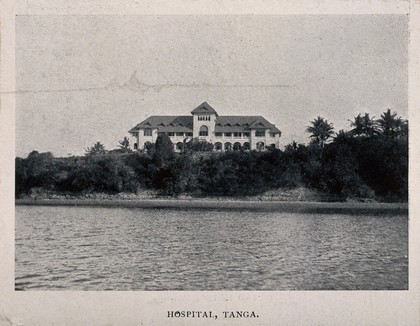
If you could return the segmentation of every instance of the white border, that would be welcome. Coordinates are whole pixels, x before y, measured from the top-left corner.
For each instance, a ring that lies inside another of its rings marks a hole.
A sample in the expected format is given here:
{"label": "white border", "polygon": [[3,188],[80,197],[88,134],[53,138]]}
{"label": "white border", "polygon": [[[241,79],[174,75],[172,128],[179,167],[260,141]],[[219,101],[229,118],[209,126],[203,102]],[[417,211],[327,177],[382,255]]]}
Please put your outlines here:
{"label": "white border", "polygon": [[[156,1],[98,0],[91,1],[41,0],[30,0],[22,1],[4,0],[1,5],[1,45],[0,178],[0,324],[25,325],[169,325],[173,324],[202,325],[212,324],[301,325],[419,325],[419,243],[418,236],[419,224],[416,214],[419,210],[416,192],[419,186],[416,171],[420,147],[416,127],[420,120],[419,104],[420,76],[419,72],[420,58],[420,4],[419,0],[405,1],[326,1],[232,0],[160,0]],[[227,292],[112,292],[46,291],[14,292],[14,165],[15,150],[14,137],[14,104],[15,64],[14,51],[15,15],[82,14],[96,15],[101,14],[137,15],[150,14],[309,14],[410,14],[409,120],[410,126],[410,174],[409,291],[359,291]],[[166,310],[212,310],[221,314],[222,310],[256,310],[261,317],[255,320],[245,319],[240,320],[170,319],[166,318]]]}

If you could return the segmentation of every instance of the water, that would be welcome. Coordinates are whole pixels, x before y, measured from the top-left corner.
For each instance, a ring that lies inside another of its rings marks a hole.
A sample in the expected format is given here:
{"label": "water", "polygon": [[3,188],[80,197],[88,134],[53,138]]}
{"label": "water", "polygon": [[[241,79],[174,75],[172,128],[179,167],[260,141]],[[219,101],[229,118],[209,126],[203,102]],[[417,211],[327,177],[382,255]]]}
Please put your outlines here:
{"label": "water", "polygon": [[407,216],[397,215],[382,216],[267,212],[186,210],[47,206],[16,206],[16,260],[15,285],[17,290],[267,290],[367,290],[408,289],[408,234]]}

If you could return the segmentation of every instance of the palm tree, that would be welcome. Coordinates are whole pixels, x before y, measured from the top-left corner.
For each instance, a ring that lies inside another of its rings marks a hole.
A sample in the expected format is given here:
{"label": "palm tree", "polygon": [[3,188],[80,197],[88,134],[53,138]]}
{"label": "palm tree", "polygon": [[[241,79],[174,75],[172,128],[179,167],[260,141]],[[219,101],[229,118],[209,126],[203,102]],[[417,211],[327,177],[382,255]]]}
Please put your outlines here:
{"label": "palm tree", "polygon": [[339,143],[344,143],[348,141],[351,137],[351,132],[347,132],[342,129],[337,133],[336,134],[334,138],[334,142]]}
{"label": "palm tree", "polygon": [[312,138],[314,143],[315,143],[320,147],[322,148],[326,142],[334,133],[334,131],[333,124],[328,122],[329,121],[325,119],[318,116],[317,118],[312,121],[311,122],[312,126],[307,126],[306,131],[309,133],[311,133],[310,138]]}
{"label": "palm tree", "polygon": [[378,134],[378,128],[377,123],[374,119],[374,117],[370,117],[369,113],[365,113],[364,117],[363,115],[362,117],[360,113],[354,118],[354,121],[349,120],[350,122],[350,126],[354,128],[351,131],[352,134],[356,136],[372,136]]}
{"label": "palm tree", "polygon": [[403,137],[408,137],[408,131],[409,133],[408,126],[408,121],[406,120],[402,120],[400,128],[398,135],[398,136]]}
{"label": "palm tree", "polygon": [[381,118],[377,121],[381,129],[382,136],[383,135],[389,137],[393,137],[399,134],[401,130],[403,127],[404,123],[401,117],[397,117],[397,113],[394,111],[392,114],[390,109],[389,109],[381,114]]}
{"label": "palm tree", "polygon": [[377,123],[374,119],[374,117],[370,118],[369,113],[365,113],[364,120],[364,131],[367,136],[372,136],[378,134],[378,127]]}
{"label": "palm tree", "polygon": [[119,140],[119,145],[121,149],[123,149],[128,150],[130,146],[129,139],[126,137],[124,137],[124,139],[120,141]]}
{"label": "palm tree", "polygon": [[295,141],[291,141],[293,142],[285,146],[285,151],[296,151],[298,148],[298,143]]}
{"label": "palm tree", "polygon": [[363,123],[363,118],[360,113],[354,118],[354,121],[349,120],[350,122],[350,126],[353,127],[354,127],[350,132],[355,136],[359,136],[364,134],[363,128],[364,122]]}

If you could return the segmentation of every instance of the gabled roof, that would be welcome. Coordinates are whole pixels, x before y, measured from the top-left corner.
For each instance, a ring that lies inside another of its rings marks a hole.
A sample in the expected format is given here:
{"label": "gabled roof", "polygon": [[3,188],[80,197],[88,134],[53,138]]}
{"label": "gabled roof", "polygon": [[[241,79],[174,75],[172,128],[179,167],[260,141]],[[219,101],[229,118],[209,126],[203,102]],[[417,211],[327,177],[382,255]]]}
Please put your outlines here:
{"label": "gabled roof", "polygon": [[252,123],[251,123],[249,127],[253,129],[270,129],[271,125],[267,120],[260,116]]}
{"label": "gabled roof", "polygon": [[201,114],[199,113],[208,114],[213,114],[218,115],[216,111],[206,102],[204,102],[202,103],[192,111],[190,112],[193,114]]}
{"label": "gabled roof", "polygon": [[[193,116],[150,116],[150,117],[138,124],[133,128],[129,131],[130,133],[135,132],[141,129],[157,129],[161,130],[163,128],[170,127],[175,132],[183,132],[187,130],[192,132],[193,122]],[[178,128],[180,130],[174,130]]]}
{"label": "gabled roof", "polygon": [[[274,125],[261,116],[218,116],[216,111],[206,102],[204,102],[191,112],[194,113],[200,113],[215,114],[217,115],[215,123],[215,132],[244,132],[257,129],[262,130],[267,130],[274,133],[280,133],[280,130]],[[137,132],[141,129],[157,129],[162,132],[192,132],[193,128],[193,116],[150,116],[150,117],[138,124],[128,132],[130,133]]]}
{"label": "gabled roof", "polygon": [[268,130],[271,132],[280,133],[280,130],[261,116],[217,116],[216,121],[215,132],[233,132],[248,131],[252,129],[263,129]]}

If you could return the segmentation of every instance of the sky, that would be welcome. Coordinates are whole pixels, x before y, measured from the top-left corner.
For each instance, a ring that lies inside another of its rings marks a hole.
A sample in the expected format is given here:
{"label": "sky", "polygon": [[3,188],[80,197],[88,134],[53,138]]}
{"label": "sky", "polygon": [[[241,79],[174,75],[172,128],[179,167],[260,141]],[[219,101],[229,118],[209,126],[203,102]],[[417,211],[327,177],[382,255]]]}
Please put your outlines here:
{"label": "sky", "polygon": [[407,118],[407,75],[408,15],[277,15],[269,16],[247,15],[132,16],[116,15],[112,16],[16,16],[16,156],[25,157],[32,151],[51,152],[56,156],[81,155],[98,140],[108,149],[118,148],[118,141],[129,135],[128,130],[151,115],[187,115],[205,100],[221,115],[262,115],[282,131],[280,146],[283,147],[293,141],[307,143],[310,135],[304,130],[316,116],[324,117],[334,125],[336,131],[349,128],[349,121],[359,113],[369,113],[377,118],[388,108]]}

